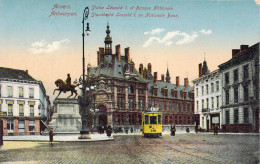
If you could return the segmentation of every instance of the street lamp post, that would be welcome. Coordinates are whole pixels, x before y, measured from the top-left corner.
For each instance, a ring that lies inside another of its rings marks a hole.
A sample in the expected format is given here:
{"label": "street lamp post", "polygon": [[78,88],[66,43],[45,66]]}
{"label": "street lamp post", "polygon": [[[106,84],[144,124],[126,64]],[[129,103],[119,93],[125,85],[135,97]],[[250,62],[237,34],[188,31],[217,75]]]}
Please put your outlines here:
{"label": "street lamp post", "polygon": [[[88,126],[87,121],[88,121],[87,118],[86,113],[87,115],[86,108],[89,103],[89,100],[86,99],[86,91],[87,83],[85,77],[86,79],[85,70],[85,63],[84,46],[84,39],[85,35],[84,30],[84,21],[88,19],[89,12],[89,8],[87,6],[84,10],[83,15],[83,21],[82,19],[83,29],[82,35],[83,39],[83,56],[82,60],[83,64],[83,71],[82,88],[82,99],[80,100],[80,104],[82,111],[81,116],[82,124],[82,128],[80,132],[81,136],[80,135],[79,139],[90,139]],[[89,23],[87,23],[86,35],[87,34],[88,36],[90,31],[89,28]]]}

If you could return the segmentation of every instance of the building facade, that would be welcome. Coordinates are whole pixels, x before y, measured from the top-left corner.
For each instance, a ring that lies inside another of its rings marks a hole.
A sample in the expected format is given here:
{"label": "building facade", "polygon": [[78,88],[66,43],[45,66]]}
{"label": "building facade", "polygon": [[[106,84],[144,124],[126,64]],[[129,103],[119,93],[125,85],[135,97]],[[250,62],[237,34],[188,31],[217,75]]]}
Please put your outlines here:
{"label": "building facade", "polygon": [[241,45],[239,49],[232,49],[232,58],[228,61],[220,65],[219,66],[221,73],[222,79],[222,94],[223,92],[222,101],[223,102],[222,109],[223,116],[222,118],[223,122],[223,126],[226,131],[237,132],[259,132],[259,43],[258,43],[250,47],[247,45]]}
{"label": "building facade", "polygon": [[44,87],[41,81],[37,81],[29,75],[27,69],[26,71],[13,69],[9,68],[0,67],[0,110],[1,114],[0,119],[3,119],[3,131],[5,135],[13,135],[36,134],[40,134],[40,128],[41,120],[45,120],[47,113],[48,101],[46,98],[46,92]]}
{"label": "building facade", "polygon": [[222,118],[221,107],[222,103],[221,98],[222,100],[221,91],[222,90],[221,83],[222,85],[220,71],[218,70],[211,72],[208,70],[207,63],[205,60],[202,67],[202,64],[199,64],[199,78],[196,79],[192,81],[194,83],[195,97],[195,113],[197,117],[198,115],[198,120],[197,124],[199,125],[201,129],[207,130],[213,129],[214,125],[221,127],[222,123]]}
{"label": "building facade", "polygon": [[152,66],[150,62],[145,68],[142,63],[139,66],[139,70],[136,71],[135,64],[130,57],[130,51],[129,47],[124,49],[125,54],[121,56],[121,48],[119,44],[115,48],[115,54],[112,53],[112,38],[110,35],[110,31],[109,26],[107,26],[105,42],[105,48],[99,48],[97,55],[97,67],[88,66],[88,75],[96,81],[96,88],[93,94],[93,100],[89,108],[95,108],[99,109],[96,118],[96,124],[103,126],[110,125],[114,127],[132,127],[139,128],[141,125],[141,116],[143,112],[151,108],[156,108],[163,113],[163,124],[166,125],[174,124],[179,125],[194,125],[194,94],[193,89],[188,82],[188,78],[184,78],[184,85],[180,85],[179,77],[176,77],[176,84],[171,83],[171,79],[168,68],[166,72],[166,76],[162,75],[160,80],[158,79],[157,72],[152,73]]}

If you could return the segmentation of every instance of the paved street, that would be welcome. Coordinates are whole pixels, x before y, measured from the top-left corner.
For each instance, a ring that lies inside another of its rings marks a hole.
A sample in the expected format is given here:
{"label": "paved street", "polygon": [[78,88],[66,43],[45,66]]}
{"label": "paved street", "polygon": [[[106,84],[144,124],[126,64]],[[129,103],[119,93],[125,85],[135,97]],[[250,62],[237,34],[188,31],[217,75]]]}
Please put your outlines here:
{"label": "paved street", "polygon": [[111,163],[192,163],[259,163],[259,136],[231,135],[220,135],[216,136],[209,134],[179,134],[173,137],[169,135],[165,135],[160,138],[144,138],[140,135],[126,135],[114,136],[115,140],[111,141],[83,142],[58,142],[54,143],[54,147],[50,147],[47,142],[34,142],[12,141],[5,141],[0,150],[0,162],[15,163],[19,162],[30,163]]}

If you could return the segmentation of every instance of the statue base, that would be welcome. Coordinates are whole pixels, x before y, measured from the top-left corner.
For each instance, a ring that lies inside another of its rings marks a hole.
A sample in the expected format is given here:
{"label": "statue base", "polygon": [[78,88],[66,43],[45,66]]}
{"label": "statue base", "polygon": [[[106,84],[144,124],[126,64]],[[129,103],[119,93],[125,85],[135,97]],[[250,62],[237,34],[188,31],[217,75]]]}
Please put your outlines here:
{"label": "statue base", "polygon": [[82,131],[84,130],[80,131],[80,137],[79,135],[78,139],[91,139],[91,137],[89,133],[89,131]]}

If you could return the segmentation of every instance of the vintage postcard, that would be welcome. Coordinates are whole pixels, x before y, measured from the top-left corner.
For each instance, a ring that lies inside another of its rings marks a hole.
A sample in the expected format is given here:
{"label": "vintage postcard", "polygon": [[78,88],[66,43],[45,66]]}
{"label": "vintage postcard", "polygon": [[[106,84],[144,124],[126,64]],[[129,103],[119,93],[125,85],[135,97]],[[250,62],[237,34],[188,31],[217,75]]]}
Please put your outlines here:
{"label": "vintage postcard", "polygon": [[259,75],[259,14],[260,0],[37,0],[0,0],[0,163],[146,163],[259,163]]}

